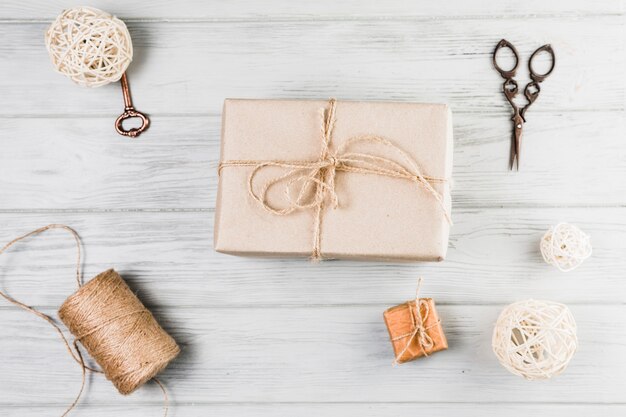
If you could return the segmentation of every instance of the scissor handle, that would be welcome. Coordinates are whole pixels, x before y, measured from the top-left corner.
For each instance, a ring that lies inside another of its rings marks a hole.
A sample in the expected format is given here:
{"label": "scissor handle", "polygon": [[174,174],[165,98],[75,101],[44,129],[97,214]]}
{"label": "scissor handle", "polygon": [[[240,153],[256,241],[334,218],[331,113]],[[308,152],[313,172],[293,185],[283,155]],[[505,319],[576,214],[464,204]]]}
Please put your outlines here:
{"label": "scissor handle", "polygon": [[[550,44],[546,44],[534,51],[530,58],[528,63],[530,75],[531,79],[536,83],[542,82],[551,74],[554,69],[555,65],[555,54]],[[549,69],[546,73],[542,74],[537,73],[533,68],[533,60],[540,52],[546,52],[550,55],[551,59],[551,65]]]}
{"label": "scissor handle", "polygon": [[525,87],[524,91],[524,95],[528,101],[528,105],[532,104],[536,99],[541,91],[539,82],[535,81],[530,81]]}
{"label": "scissor handle", "polygon": [[515,105],[512,101],[517,94],[518,92],[518,86],[517,82],[513,79],[509,78],[504,81],[504,82],[502,86],[503,92],[506,98],[510,101],[513,106],[515,106]]}
{"label": "scissor handle", "polygon": [[[508,79],[514,77],[519,63],[519,56],[517,51],[515,47],[511,43],[504,39],[503,39],[497,44],[493,54],[492,61],[495,68],[500,74],[503,78]],[[515,59],[515,63],[512,69],[508,70],[505,70],[500,67],[497,62],[497,55],[498,51],[503,48],[509,48],[514,55]]]}

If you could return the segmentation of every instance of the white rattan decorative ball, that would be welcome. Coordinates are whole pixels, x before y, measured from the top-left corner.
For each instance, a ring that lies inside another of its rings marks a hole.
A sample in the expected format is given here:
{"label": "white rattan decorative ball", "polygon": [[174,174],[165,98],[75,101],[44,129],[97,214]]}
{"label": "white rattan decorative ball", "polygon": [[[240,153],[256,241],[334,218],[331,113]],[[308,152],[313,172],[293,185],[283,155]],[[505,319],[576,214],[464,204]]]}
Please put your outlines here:
{"label": "white rattan decorative ball", "polygon": [[131,38],[127,28],[123,21],[101,10],[89,7],[79,7],[66,10],[50,25],[45,35],[45,43],[55,69],[59,72],[67,76],[79,85],[91,87],[97,87],[119,80],[132,60],[133,52]]}
{"label": "white rattan decorative ball", "polygon": [[590,237],[574,225],[566,223],[560,223],[546,231],[541,241],[540,247],[542,255],[546,263],[554,265],[560,270],[564,272],[570,271],[578,267],[585,260],[591,256],[592,252]]}
{"label": "white rattan decorative ball", "polygon": [[539,380],[548,379],[563,372],[572,358],[577,348],[576,323],[567,306],[559,303],[548,301],[540,301],[531,299],[514,303],[506,307],[500,315],[495,326],[492,341],[492,348],[499,361],[507,370],[528,380]]}

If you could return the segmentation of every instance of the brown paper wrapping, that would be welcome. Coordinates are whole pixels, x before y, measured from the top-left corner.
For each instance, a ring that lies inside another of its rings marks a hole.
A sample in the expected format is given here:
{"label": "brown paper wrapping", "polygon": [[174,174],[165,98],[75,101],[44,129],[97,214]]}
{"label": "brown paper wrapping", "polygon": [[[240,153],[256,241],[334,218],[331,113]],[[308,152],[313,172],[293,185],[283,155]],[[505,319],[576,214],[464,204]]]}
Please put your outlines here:
{"label": "brown paper wrapping", "polygon": [[[444,259],[448,244],[449,224],[440,205],[432,195],[414,182],[382,176],[338,171],[336,179],[336,191],[339,201],[338,209],[325,204],[322,216],[320,249],[324,258],[406,261],[440,261]],[[227,99],[224,104],[223,115],[221,161],[243,160],[262,161],[316,161],[320,155],[323,118],[319,115],[329,106],[327,101],[267,100]],[[422,173],[429,176],[450,179],[452,167],[452,134],[451,115],[447,105],[379,102],[354,102],[338,101],[336,107],[335,121],[330,148],[335,149],[351,137],[362,135],[377,135],[387,139],[407,153],[418,163]],[[229,166],[220,171],[215,224],[214,247],[218,252],[255,256],[312,256],[314,210],[302,210],[280,217],[265,210],[248,193],[248,178],[254,168],[250,166]],[[449,181],[432,185],[442,195],[445,208],[450,212]],[[284,168],[272,167],[256,181],[260,186],[269,179],[285,172]],[[278,186],[269,197],[279,202],[285,196]]]}
{"label": "brown paper wrapping", "polygon": [[[435,308],[435,304],[433,298],[420,298],[428,304],[430,312],[423,322],[423,325],[433,342],[432,348],[424,350],[420,344],[417,337],[412,338],[408,337],[402,338],[398,338],[399,336],[409,334],[415,330],[414,322],[410,314],[417,314],[416,304],[415,300],[409,301],[403,304],[390,308],[384,312],[384,318],[389,334],[397,362],[402,363],[416,359],[422,356],[446,349],[448,348],[447,340],[443,331],[439,317]],[[420,315],[424,318],[424,310],[421,308]],[[406,348],[406,350],[401,357],[397,356]],[[410,341],[409,345],[406,344]]]}

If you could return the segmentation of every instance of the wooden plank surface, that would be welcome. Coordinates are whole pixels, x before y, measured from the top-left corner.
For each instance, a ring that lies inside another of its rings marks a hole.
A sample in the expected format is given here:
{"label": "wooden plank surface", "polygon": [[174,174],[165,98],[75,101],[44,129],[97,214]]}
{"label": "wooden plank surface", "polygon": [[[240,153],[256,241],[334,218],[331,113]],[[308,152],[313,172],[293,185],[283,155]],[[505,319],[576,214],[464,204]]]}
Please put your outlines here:
{"label": "wooden plank surface", "polygon": [[[507,416],[623,416],[626,412],[625,326],[619,321],[626,311],[626,143],[623,139],[625,99],[624,1],[447,2],[301,1],[87,1],[125,19],[131,31],[136,55],[129,74],[135,105],[152,116],[150,132],[132,142],[114,134],[111,124],[123,107],[119,85],[84,90],[53,71],[42,41],[45,26],[64,8],[74,6],[64,0],[3,1],[0,5],[0,243],[47,223],[66,223],[78,229],[84,241],[86,280],[113,265],[184,348],[181,356],[161,376],[171,395],[170,416],[331,416],[430,415]],[[221,110],[225,97],[320,99],[333,96],[341,99],[449,102],[453,108],[455,133],[454,216],[448,259],[443,263],[399,264],[235,258],[213,252],[212,241]],[[80,372],[47,324],[2,302],[0,306],[0,416],[60,415],[79,387]],[[491,330],[499,312],[508,302],[530,297],[565,302],[571,307],[579,327],[580,348],[566,373],[549,382],[528,383],[502,370],[490,350]],[[74,289],[72,240],[57,230],[18,247],[0,258],[0,289],[51,314]],[[511,117],[490,59],[495,42],[505,36],[522,53],[520,84],[527,82],[526,59],[538,45],[550,42],[557,52],[557,66],[527,116],[520,174],[506,171]],[[412,297],[417,275],[426,278],[422,292],[436,299],[451,349],[405,366],[391,367],[391,349],[381,315],[386,308]],[[152,383],[127,398],[119,395],[103,377],[93,376],[76,415],[131,416],[162,415],[161,391]],[[546,227],[559,221],[575,222],[591,235],[595,254],[579,269],[566,275],[543,263],[537,244]]]}
{"label": "wooden plank surface", "polygon": [[[46,209],[81,209],[104,210],[139,209],[213,209],[215,205],[220,139],[220,116],[154,117],[150,133],[135,141],[124,140],[114,132],[111,118],[10,118],[2,120],[4,152],[0,153],[1,210]],[[497,206],[618,206],[626,204],[626,148],[622,142],[623,112],[536,113],[527,127],[521,159],[523,176],[507,171],[510,142],[510,122],[506,113],[477,115],[464,113],[454,114],[455,152],[453,199],[456,209]],[[572,192],[572,184],[576,184],[577,192]],[[597,169],[600,160],[604,169]]]}
{"label": "wooden plank surface", "polygon": [[[463,403],[455,404],[431,402],[422,402],[418,405],[411,403],[334,403],[330,404],[308,403],[243,404],[239,403],[205,404],[195,402],[191,404],[180,403],[169,410],[168,417],[203,417],[212,415],[274,417],[291,417],[295,415],[303,417],[316,417],[328,415],[340,415],[346,417],[371,417],[407,415],[418,412],[434,417],[447,417],[459,415],[466,417],[502,417],[503,405]],[[600,413],[604,417],[622,417],[626,411],[626,406],[619,404],[590,405],[586,404],[519,404],[507,407],[506,415],[510,417],[526,417],[530,415],[548,415],[552,417],[586,417],[594,413]],[[105,417],[116,417],[128,412],[132,406],[132,417],[152,417],[161,415],[163,409],[161,405],[143,404],[134,407],[130,404],[126,406],[112,406],[99,404],[91,406],[79,405],[76,415],[95,415]],[[5,406],[3,412],[5,417],[21,417],[25,415],[42,415],[47,412],[53,415],[61,415],[65,409],[62,405],[47,405],[43,406]]]}
{"label": "wooden plank surface", "polygon": [[[445,327],[450,349],[406,366],[392,367],[393,354],[381,313],[389,306],[344,306],[335,307],[191,308],[175,307],[153,309],[156,316],[182,346],[182,353],[173,365],[158,377],[169,387],[173,401],[234,402],[414,402],[518,402],[520,397],[531,398],[534,402],[567,403],[573,400],[584,403],[621,403],[623,399],[623,377],[626,365],[621,359],[626,345],[626,327],[614,325],[615,318],[626,314],[626,306],[582,305],[570,306],[577,323],[580,346],[567,372],[550,382],[533,384],[502,370],[490,348],[493,325],[503,306],[439,306],[438,311]],[[3,308],[0,323],[7,333],[21,337],[1,338],[0,348],[4,353],[0,370],[11,377],[0,380],[1,404],[47,404],[72,397],[80,385],[80,370],[65,349],[56,332],[41,320],[14,309]],[[89,386],[88,399],[97,403],[116,401],[115,404],[160,403],[163,396],[156,386],[140,390],[128,397],[117,399],[114,386],[99,375],[94,375]],[[607,333],[612,337],[608,344],[605,338]]]}
{"label": "wooden plank surface", "polygon": [[[328,305],[393,305],[413,296],[417,276],[426,278],[424,290],[441,304],[500,304],[526,298],[551,298],[574,304],[623,304],[626,299],[626,281],[618,271],[626,270],[626,208],[588,209],[533,209],[492,208],[457,211],[447,260],[442,263],[410,264],[394,264],[333,261],[316,264],[303,260],[242,258],[216,253],[212,250],[212,212],[155,212],[5,213],[0,218],[1,242],[49,222],[69,224],[80,231],[85,247],[85,280],[113,266],[136,286],[145,301],[154,306],[222,307]],[[4,259],[0,285],[13,295],[31,304],[50,307],[57,306],[74,290],[73,267],[75,250],[70,235],[59,230],[19,246]],[[593,237],[594,256],[577,270],[565,274],[544,263],[539,252],[539,241],[548,226],[561,220],[567,220],[579,225]]]}
{"label": "wooden plank surface", "polygon": [[[581,0],[555,0],[548,2],[540,0],[530,0],[512,5],[506,1],[487,5],[477,2],[454,1],[442,5],[435,2],[408,2],[401,0],[389,0],[385,2],[354,0],[345,0],[339,3],[331,0],[320,0],[313,2],[299,0],[287,2],[280,0],[268,0],[261,3],[253,0],[233,0],[226,2],[208,2],[201,0],[190,0],[175,2],[160,0],[151,1],[148,8],[145,3],[120,0],[87,0],[80,4],[101,8],[126,20],[162,19],[168,21],[174,19],[197,20],[237,20],[246,19],[253,20],[276,19],[350,19],[425,18],[452,19],[491,16],[506,19],[513,16],[538,17],[580,17],[610,15],[617,15],[623,13],[623,3],[618,0],[607,0],[592,2]],[[0,19],[13,20],[53,20],[63,9],[75,6],[62,0],[30,0],[28,4],[15,0],[4,0],[0,6]]]}
{"label": "wooden plank surface", "polygon": [[[623,110],[624,88],[616,68],[624,66],[623,54],[615,54],[624,47],[622,16],[603,16],[591,18],[562,18],[550,20],[549,25],[541,19],[426,20],[417,24],[412,21],[373,21],[223,22],[129,23],[136,59],[128,71],[136,107],[151,114],[220,113],[224,97],[265,98],[322,98],[331,97],[368,100],[373,99],[451,103],[453,111],[487,112],[508,110],[500,90],[502,81],[491,65],[491,56],[495,43],[503,36],[515,43],[526,60],[540,44],[550,42],[558,53],[558,65],[553,76],[544,83],[541,96],[531,111]],[[0,25],[0,35],[4,40],[0,53],[11,58],[0,61],[0,93],[5,98],[0,104],[1,115],[118,115],[123,107],[119,85],[110,85],[96,89],[81,88],[52,70],[43,42],[46,23]],[[529,75],[520,67],[520,83]]]}

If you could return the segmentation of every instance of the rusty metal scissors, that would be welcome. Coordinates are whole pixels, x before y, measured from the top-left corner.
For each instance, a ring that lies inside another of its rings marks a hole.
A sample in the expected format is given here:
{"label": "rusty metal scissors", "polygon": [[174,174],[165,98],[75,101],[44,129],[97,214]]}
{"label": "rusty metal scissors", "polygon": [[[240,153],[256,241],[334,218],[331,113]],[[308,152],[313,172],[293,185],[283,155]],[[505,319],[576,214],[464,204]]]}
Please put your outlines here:
{"label": "rusty metal scissors", "polygon": [[[505,80],[502,86],[503,93],[510,104],[514,112],[511,120],[513,121],[513,130],[509,168],[511,171],[515,167],[519,171],[519,164],[522,134],[524,123],[526,122],[525,113],[537,98],[540,92],[540,83],[544,81],[552,72],[555,66],[555,55],[551,45],[547,44],[542,46],[535,50],[529,59],[528,64],[531,81],[524,87],[524,95],[527,100],[527,104],[520,108],[514,103],[514,99],[518,92],[518,84],[514,79],[519,62],[519,56],[515,47],[503,38],[497,45],[494,51],[492,60],[495,68]],[[503,70],[497,63],[497,53],[502,48],[508,48],[513,52],[515,59],[515,63],[512,69],[508,70]],[[546,52],[550,55],[551,63],[549,70],[543,74],[537,73],[533,68],[533,60],[540,52]]]}

